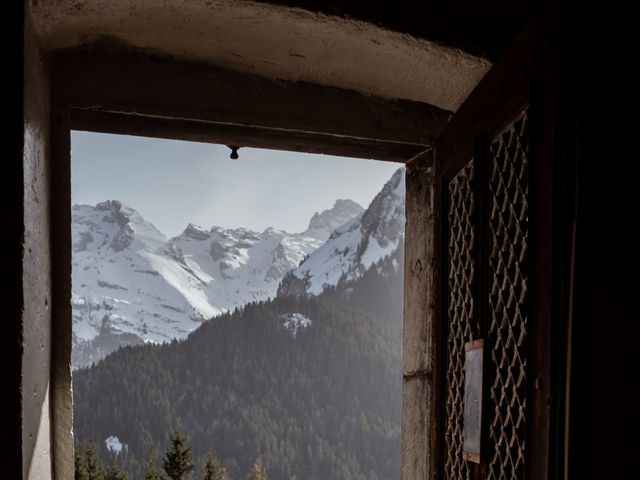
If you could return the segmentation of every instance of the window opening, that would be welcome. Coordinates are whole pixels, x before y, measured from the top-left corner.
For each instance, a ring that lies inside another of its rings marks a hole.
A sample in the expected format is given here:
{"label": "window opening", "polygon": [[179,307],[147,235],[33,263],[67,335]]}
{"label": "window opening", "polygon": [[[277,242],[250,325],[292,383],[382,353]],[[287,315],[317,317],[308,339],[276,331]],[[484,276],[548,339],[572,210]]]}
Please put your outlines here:
{"label": "window opening", "polygon": [[169,476],[190,472],[194,478],[345,479],[397,479],[400,475],[401,360],[404,247],[404,168],[385,162],[242,148],[234,161],[227,146],[72,131],[72,206],[73,270],[72,277],[74,430],[77,472],[101,469],[116,479],[120,472],[132,480],[155,474]]}

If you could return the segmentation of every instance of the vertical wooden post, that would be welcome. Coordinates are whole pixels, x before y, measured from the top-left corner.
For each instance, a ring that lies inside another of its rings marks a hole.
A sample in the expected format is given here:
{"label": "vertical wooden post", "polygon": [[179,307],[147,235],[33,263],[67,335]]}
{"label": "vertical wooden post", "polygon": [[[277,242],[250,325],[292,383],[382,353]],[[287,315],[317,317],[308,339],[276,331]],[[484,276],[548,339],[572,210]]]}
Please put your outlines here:
{"label": "vertical wooden post", "polygon": [[73,409],[71,366],[72,331],[71,294],[72,283],[71,278],[72,259],[71,254],[71,174],[69,109],[54,95],[51,122],[51,193],[52,197],[50,214],[51,222],[53,300],[52,308],[52,352],[51,373],[52,431],[51,436],[54,479],[71,479],[74,475]]}
{"label": "vertical wooden post", "polygon": [[404,299],[403,392],[402,440],[402,480],[424,480],[433,478],[435,470],[435,451],[437,432],[435,417],[435,308],[437,271],[435,257],[435,182],[432,151],[428,151],[418,158],[407,164],[406,171],[405,281]]}

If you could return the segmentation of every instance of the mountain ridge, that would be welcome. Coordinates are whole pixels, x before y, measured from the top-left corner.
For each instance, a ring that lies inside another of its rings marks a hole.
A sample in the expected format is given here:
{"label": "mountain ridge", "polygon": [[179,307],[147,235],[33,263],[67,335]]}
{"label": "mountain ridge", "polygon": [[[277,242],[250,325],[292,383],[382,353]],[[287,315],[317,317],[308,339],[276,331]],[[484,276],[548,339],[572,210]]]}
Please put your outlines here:
{"label": "mountain ridge", "polygon": [[404,232],[405,212],[404,208],[405,192],[405,169],[400,167],[371,202],[368,208],[348,222],[334,230],[326,242],[305,259],[300,265],[285,276],[277,291],[280,296],[305,294],[318,295],[328,287],[336,286],[341,280],[354,280],[358,278],[375,263],[386,257],[391,256],[400,248],[404,240]]}
{"label": "mountain ridge", "polygon": [[[116,200],[109,200],[95,205],[74,205],[72,209],[73,267],[72,273],[73,365],[77,367],[97,361],[120,346],[150,342],[162,342],[185,337],[204,320],[231,310],[250,302],[274,297],[283,276],[323,243],[321,237],[330,235],[316,225],[315,232],[291,234],[271,227],[259,233],[243,228],[230,229],[214,226],[208,230],[190,222],[179,236],[168,238],[136,211]],[[346,210],[341,207],[337,213],[330,209],[313,216],[324,216],[326,228],[335,227],[330,221],[342,221]]]}

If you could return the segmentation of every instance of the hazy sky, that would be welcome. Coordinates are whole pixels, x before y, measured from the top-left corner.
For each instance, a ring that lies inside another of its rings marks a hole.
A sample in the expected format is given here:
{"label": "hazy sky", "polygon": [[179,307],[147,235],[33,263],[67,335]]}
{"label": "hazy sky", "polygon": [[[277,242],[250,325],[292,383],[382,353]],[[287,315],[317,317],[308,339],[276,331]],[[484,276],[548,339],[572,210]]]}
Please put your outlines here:
{"label": "hazy sky", "polygon": [[230,150],[225,146],[168,140],[81,132],[72,132],[72,202],[92,205],[110,199],[119,200],[136,210],[169,237],[179,234],[189,222],[208,228],[214,225],[225,227],[245,227],[259,231],[271,226],[293,232],[305,231],[312,213],[330,208],[337,198],[350,198],[366,208],[375,195],[398,168],[398,164],[388,162],[245,148],[239,150],[240,159],[229,159]]}

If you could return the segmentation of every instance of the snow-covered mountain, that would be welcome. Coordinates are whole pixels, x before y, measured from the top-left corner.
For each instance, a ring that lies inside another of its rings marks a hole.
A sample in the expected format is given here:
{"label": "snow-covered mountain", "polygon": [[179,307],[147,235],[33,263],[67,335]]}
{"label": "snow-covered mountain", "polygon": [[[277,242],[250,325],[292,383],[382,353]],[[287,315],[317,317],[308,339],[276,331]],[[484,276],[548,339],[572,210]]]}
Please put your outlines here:
{"label": "snow-covered mountain", "polygon": [[262,300],[275,296],[279,284],[286,273],[297,267],[304,258],[321,246],[333,230],[362,211],[362,207],[349,200],[338,200],[332,209],[314,215],[307,231],[296,235],[270,228],[260,233],[241,228],[235,229],[212,228],[208,230],[191,224],[179,236],[168,239],[134,210],[116,201],[106,201],[95,206],[77,205],[73,206],[73,249],[72,298],[74,343],[73,358],[74,367],[84,366],[100,359],[120,346],[150,341],[161,342],[184,337],[200,325],[203,320],[253,301]]}
{"label": "snow-covered mountain", "polygon": [[370,267],[384,258],[395,253],[404,240],[405,206],[405,168],[400,168],[384,186],[366,210],[334,231],[325,244],[316,250],[296,269],[286,275],[278,291],[278,295],[300,294],[304,293],[318,295],[328,286],[336,286],[341,279],[348,281],[356,280]]}
{"label": "snow-covered mountain", "polygon": [[320,213],[316,212],[311,219],[308,228],[303,234],[323,241],[324,242],[329,238],[334,229],[346,223],[363,212],[364,208],[354,201],[347,199],[338,199],[335,203],[332,209],[324,211]]}

